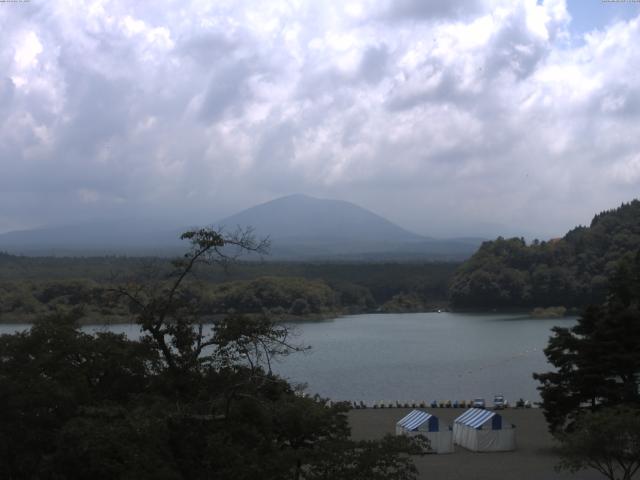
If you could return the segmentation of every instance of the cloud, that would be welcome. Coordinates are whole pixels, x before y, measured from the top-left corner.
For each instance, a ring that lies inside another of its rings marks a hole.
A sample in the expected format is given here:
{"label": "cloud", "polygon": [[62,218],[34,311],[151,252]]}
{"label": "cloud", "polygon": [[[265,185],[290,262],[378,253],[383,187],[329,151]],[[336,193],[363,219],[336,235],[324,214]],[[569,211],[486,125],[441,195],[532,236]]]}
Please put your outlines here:
{"label": "cloud", "polygon": [[249,101],[251,93],[248,84],[250,73],[250,69],[248,65],[237,61],[236,63],[219,67],[212,77],[203,96],[202,103],[200,106],[199,112],[203,120],[211,122],[221,119],[227,111],[232,110],[235,116],[241,116],[245,104]]}
{"label": "cloud", "polygon": [[0,110],[4,107],[8,107],[13,98],[15,90],[15,86],[13,82],[10,78],[0,78]]}
{"label": "cloud", "polygon": [[384,77],[387,72],[389,57],[388,51],[385,45],[379,46],[370,46],[363,53],[359,69],[360,76],[368,83],[377,83]]}
{"label": "cloud", "polygon": [[162,215],[170,222],[212,222],[241,208],[285,194],[299,192],[356,201],[414,230],[433,235],[473,234],[473,224],[503,223],[554,236],[597,212],[637,195],[640,178],[637,174],[640,102],[640,19],[634,18],[607,25],[586,35],[572,33],[570,12],[563,0],[434,1],[286,2],[158,2],[146,4],[106,0],[82,3],[10,4],[0,10],[0,26],[7,41],[0,46],[0,199],[4,207],[0,230],[44,223],[65,223],[102,216]]}
{"label": "cloud", "polygon": [[416,20],[427,20],[467,17],[475,14],[482,9],[483,3],[478,0],[433,0],[429,1],[419,0],[395,0],[388,3],[384,9],[384,16],[391,19]]}

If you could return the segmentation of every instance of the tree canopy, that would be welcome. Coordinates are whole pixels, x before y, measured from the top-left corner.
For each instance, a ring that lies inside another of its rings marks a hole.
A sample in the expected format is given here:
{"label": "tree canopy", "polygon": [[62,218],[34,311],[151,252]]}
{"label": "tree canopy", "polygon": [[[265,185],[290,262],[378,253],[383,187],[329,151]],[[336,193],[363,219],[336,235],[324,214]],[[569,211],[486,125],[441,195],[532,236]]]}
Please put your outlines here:
{"label": "tree canopy", "polygon": [[[408,263],[316,263],[239,262],[228,270],[212,265],[199,264],[197,276],[188,276],[185,284],[199,300],[199,309],[204,316],[222,315],[231,311],[251,315],[268,310],[270,314],[285,319],[295,316],[311,319],[377,311],[422,311],[440,308],[447,303],[448,285],[457,264],[443,263],[412,264]],[[144,284],[162,279],[168,284],[175,268],[167,258],[94,257],[90,258],[20,257],[8,256],[5,262],[0,255],[0,321],[7,323],[31,323],[34,319],[60,310],[83,306],[85,314],[79,321],[90,323],[127,323],[130,318],[129,303],[123,300],[115,302],[106,292],[126,279],[132,279],[131,283]]]}
{"label": "tree canopy", "polygon": [[640,468],[640,408],[615,407],[587,413],[581,416],[571,432],[565,433],[560,436],[562,444],[559,452],[562,460],[558,467],[574,472],[587,468],[593,468],[611,480],[631,480],[634,475]]}
{"label": "tree canopy", "polygon": [[127,299],[133,317],[144,333],[139,341],[110,333],[90,335],[77,328],[82,311],[43,317],[28,331],[0,337],[0,477],[13,480],[70,478],[113,479],[377,479],[414,479],[417,473],[409,455],[421,453],[424,445],[407,438],[388,437],[380,441],[357,442],[350,440],[345,404],[329,404],[324,398],[308,397],[270,371],[272,357],[292,353],[300,348],[290,343],[287,328],[273,323],[269,317],[228,315],[209,326],[199,324],[200,300],[184,282],[202,262],[228,261],[230,248],[259,251],[266,246],[244,232],[229,236],[207,229],[185,233],[192,249],[175,266],[168,279],[122,285],[111,293]]}
{"label": "tree canopy", "polygon": [[578,227],[570,231],[562,238],[528,244],[521,238],[505,239],[501,237],[494,241],[484,243],[474,255],[458,269],[452,281],[450,289],[450,300],[456,307],[477,308],[524,307],[546,307],[562,305],[566,307],[584,307],[589,304],[603,303],[608,290],[608,283],[619,262],[625,255],[636,252],[640,245],[640,201],[634,200],[613,210],[600,213],[594,217],[589,227]]}
{"label": "tree canopy", "polygon": [[545,415],[552,431],[559,432],[570,430],[574,422],[584,410],[595,411],[604,407],[624,404],[640,406],[640,351],[638,347],[640,343],[640,252],[634,256],[628,256],[622,259],[611,282],[611,290],[606,302],[601,305],[587,307],[575,326],[568,328],[555,327],[545,353],[555,371],[534,374],[534,378],[541,382],[540,390]]}

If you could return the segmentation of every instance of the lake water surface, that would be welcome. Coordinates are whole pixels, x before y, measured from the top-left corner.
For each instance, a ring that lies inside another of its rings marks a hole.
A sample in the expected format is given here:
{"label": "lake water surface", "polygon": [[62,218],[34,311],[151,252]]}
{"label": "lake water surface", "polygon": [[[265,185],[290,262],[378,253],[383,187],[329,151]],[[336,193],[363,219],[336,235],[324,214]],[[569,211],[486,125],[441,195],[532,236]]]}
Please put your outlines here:
{"label": "lake water surface", "polygon": [[432,313],[415,314],[382,314],[349,316],[326,322],[295,325],[299,334],[298,341],[312,347],[309,353],[293,355],[276,365],[277,372],[294,381],[307,381],[310,392],[336,399],[374,401],[410,401],[451,399],[492,398],[495,393],[503,393],[510,401],[519,398],[538,400],[537,383],[532,378],[532,372],[542,372],[550,369],[542,350],[546,347],[553,326],[572,326],[576,319],[535,319],[525,316],[486,314]]}
{"label": "lake water surface", "polygon": [[[417,314],[379,314],[348,316],[328,321],[290,325],[296,334],[295,343],[311,346],[310,352],[294,354],[277,362],[273,367],[277,372],[294,382],[307,382],[309,393],[317,393],[336,400],[391,401],[425,401],[449,399],[469,399],[480,396],[489,399],[496,393],[502,393],[511,401],[521,397],[532,400],[539,399],[532,373],[550,370],[542,351],[546,345],[553,326],[572,326],[576,319],[534,319],[524,316],[496,314],[421,313]],[[138,325],[116,325],[107,327],[97,326],[84,327],[87,331],[108,330],[125,333],[133,339],[139,335]],[[8,333],[27,327],[15,325],[0,325],[0,333]]]}

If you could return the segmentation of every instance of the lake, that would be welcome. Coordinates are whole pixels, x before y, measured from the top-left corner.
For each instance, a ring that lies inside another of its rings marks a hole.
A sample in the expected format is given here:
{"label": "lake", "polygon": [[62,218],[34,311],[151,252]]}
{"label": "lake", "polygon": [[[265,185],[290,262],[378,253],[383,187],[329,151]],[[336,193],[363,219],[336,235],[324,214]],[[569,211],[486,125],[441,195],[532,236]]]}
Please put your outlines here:
{"label": "lake", "polygon": [[[550,368],[542,351],[546,345],[553,326],[572,326],[576,318],[554,319],[533,319],[527,316],[500,314],[420,313],[416,314],[378,314],[347,316],[327,321],[291,324],[296,343],[311,346],[310,352],[294,354],[278,361],[273,369],[293,382],[307,382],[309,393],[317,393],[335,400],[362,400],[369,403],[377,401],[425,401],[482,397],[491,400],[494,394],[503,393],[510,402],[520,398],[538,401],[537,384],[531,377],[532,372],[543,372]],[[117,325],[108,327],[96,326],[84,327],[88,331],[107,329],[136,337],[139,331],[137,325]],[[11,332],[26,326],[0,325],[0,333]]]}
{"label": "lake", "polygon": [[349,316],[326,322],[295,325],[299,342],[312,346],[312,350],[308,353],[294,355],[279,363],[276,368],[279,373],[294,381],[307,381],[310,392],[316,392],[334,399],[374,401],[426,401],[448,399],[470,399],[477,396],[491,399],[495,393],[503,393],[508,400],[524,399],[538,400],[537,383],[531,377],[532,372],[548,371],[550,367],[543,353],[553,326],[572,326],[576,318],[558,319],[533,319],[527,316],[483,314],[437,313],[414,314],[381,314]]}

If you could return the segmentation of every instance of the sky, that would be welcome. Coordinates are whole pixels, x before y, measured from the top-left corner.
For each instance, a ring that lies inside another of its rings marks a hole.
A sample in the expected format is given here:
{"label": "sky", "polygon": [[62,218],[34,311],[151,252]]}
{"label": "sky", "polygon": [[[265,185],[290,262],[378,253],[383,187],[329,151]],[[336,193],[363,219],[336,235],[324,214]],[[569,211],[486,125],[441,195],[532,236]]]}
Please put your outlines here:
{"label": "sky", "polygon": [[352,201],[418,233],[435,236],[488,235],[505,231],[542,238],[559,236],[577,224],[587,224],[594,214],[639,196],[640,179],[640,3],[591,0],[528,0],[192,1],[0,1],[0,231],[119,218],[155,219],[169,224],[210,223],[258,203],[294,193]]}

